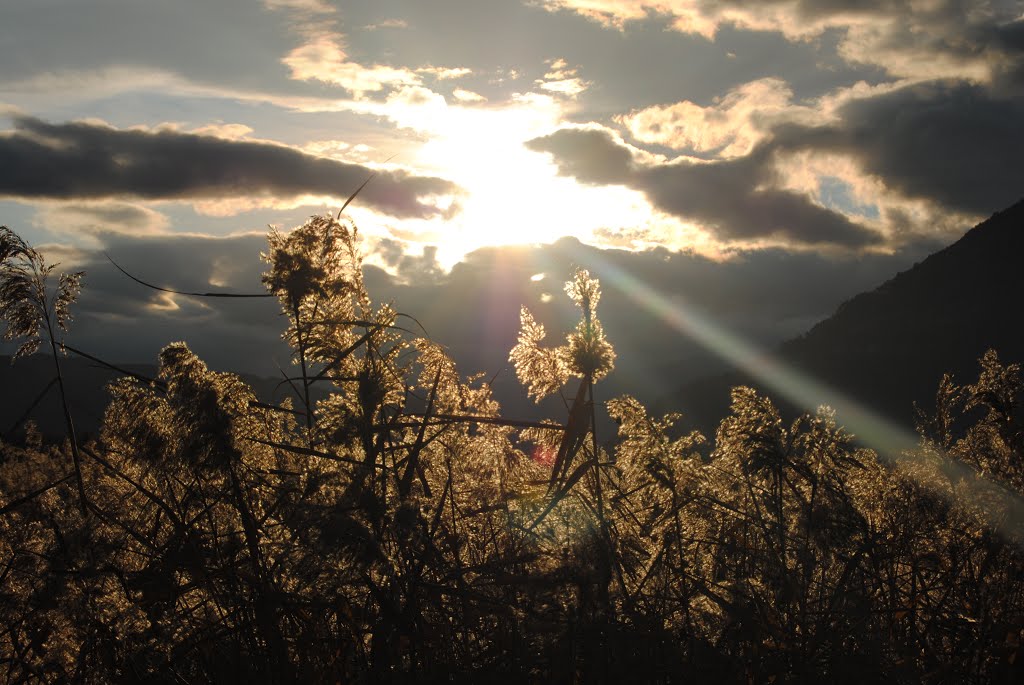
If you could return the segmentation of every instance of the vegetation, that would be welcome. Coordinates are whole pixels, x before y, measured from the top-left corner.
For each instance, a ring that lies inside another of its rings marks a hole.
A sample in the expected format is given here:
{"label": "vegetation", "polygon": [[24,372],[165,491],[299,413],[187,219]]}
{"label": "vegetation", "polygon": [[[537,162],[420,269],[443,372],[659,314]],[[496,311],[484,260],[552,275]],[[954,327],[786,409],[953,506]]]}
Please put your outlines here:
{"label": "vegetation", "polygon": [[[1013,505],[1024,489],[1021,369],[985,355],[977,382],[962,387],[944,378],[934,411],[921,413],[921,444],[915,454],[881,455],[857,446],[826,408],[785,425],[770,399],[739,387],[713,441],[672,430],[678,416],[653,417],[632,397],[599,398],[599,382],[615,361],[597,316],[599,282],[580,270],[565,288],[581,310],[581,321],[560,347],[542,347],[545,331],[524,309],[520,341],[510,353],[520,379],[535,397],[567,392],[565,424],[523,422],[504,418],[481,376],[464,381],[442,348],[414,332],[415,321],[371,300],[363,285],[355,227],[328,217],[315,217],[287,235],[271,233],[264,283],[281,304],[299,375],[289,380],[296,399],[279,406],[263,404],[237,376],[211,371],[181,342],[163,349],[158,378],[117,380],[99,439],[78,445],[70,418],[64,445],[0,444],[0,676],[4,682],[684,682],[1019,682],[1024,672],[1024,525]],[[11,337],[36,338],[42,320],[56,360],[60,351],[46,303],[58,302],[56,324],[64,322],[76,289],[61,283],[56,301],[46,295],[45,270],[18,271],[35,253],[5,228],[0,313]],[[595,435],[598,409],[617,420],[618,436]]]}

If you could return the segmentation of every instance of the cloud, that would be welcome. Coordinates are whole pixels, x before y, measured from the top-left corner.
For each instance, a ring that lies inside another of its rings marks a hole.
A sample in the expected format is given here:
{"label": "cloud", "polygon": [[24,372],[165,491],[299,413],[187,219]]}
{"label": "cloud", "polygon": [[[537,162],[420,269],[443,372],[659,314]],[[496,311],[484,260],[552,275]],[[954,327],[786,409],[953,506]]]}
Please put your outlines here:
{"label": "cloud", "polygon": [[852,99],[839,106],[835,123],[816,127],[794,124],[777,128],[773,145],[778,151],[811,150],[845,154],[858,162],[864,172],[880,178],[887,187],[907,197],[928,199],[955,209],[980,215],[1011,205],[1024,193],[1024,126],[1024,99],[997,96],[988,88],[961,82],[942,81],[909,85],[870,97]]}
{"label": "cloud", "polygon": [[385,87],[414,86],[421,84],[421,78],[410,69],[379,65],[366,66],[349,60],[342,46],[341,34],[330,32],[312,38],[292,51],[281,60],[290,69],[292,78],[298,80],[315,80],[337,85],[349,91],[358,99],[370,92],[382,91]]}
{"label": "cloud", "polygon": [[53,232],[72,236],[81,235],[101,236],[105,234],[129,234],[133,235],[154,234],[166,231],[170,223],[167,216],[153,209],[135,204],[113,201],[114,202],[60,204],[56,205],[43,205],[35,222]]}
{"label": "cloud", "polygon": [[560,174],[574,177],[581,182],[596,185],[608,185],[624,183],[632,176],[634,168],[634,155],[610,130],[599,127],[584,128],[564,128],[546,136],[535,138],[524,143],[527,148],[539,152],[551,153],[559,167]]}
{"label": "cloud", "polygon": [[[420,254],[397,240],[382,241],[375,252],[399,273],[393,275],[372,266],[364,267],[367,285],[374,302],[393,302],[398,310],[415,316],[434,340],[450,349],[463,373],[485,372],[496,378],[494,387],[515,416],[532,408],[508,367],[507,356],[519,329],[519,308],[526,304],[553,333],[571,329],[579,316],[560,289],[575,265],[587,269],[603,283],[599,315],[622,363],[601,390],[609,396],[628,391],[652,402],[685,380],[718,369],[714,354],[671,328],[656,311],[642,306],[631,295],[628,276],[657,291],[687,314],[710,319],[747,340],[769,346],[804,331],[833,312],[841,301],[875,286],[923,256],[917,253],[870,254],[848,259],[774,249],[739,252],[724,262],[662,248],[640,252],[595,249],[570,238],[552,244],[517,248],[487,248],[472,252],[448,274],[438,273],[435,255],[428,247]],[[289,353],[280,340],[284,322],[275,299],[201,299],[159,293],[129,281],[97,251],[75,256],[74,267],[87,270],[81,297],[75,308],[70,344],[114,362],[153,362],[164,344],[183,339],[214,368],[249,371],[277,377],[276,362],[287,368]],[[267,268],[258,255],[266,250],[265,235],[252,233],[218,238],[199,235],[156,234],[141,236],[115,233],[100,235],[103,249],[128,271],[154,284],[179,289],[263,293],[260,274]],[[48,258],[66,257],[47,248]]]}
{"label": "cloud", "polygon": [[409,27],[408,22],[402,19],[394,18],[389,18],[368,25],[364,27],[364,30],[371,31],[383,29],[405,29]]}
{"label": "cloud", "polygon": [[653,14],[671,14],[672,2],[651,0],[639,2],[627,0],[538,0],[537,3],[551,11],[564,10],[574,11],[590,19],[609,27],[623,28],[626,22],[642,20]]}
{"label": "cloud", "polygon": [[440,281],[444,272],[437,258],[438,248],[434,245],[428,245],[424,246],[420,255],[410,254],[403,242],[390,238],[382,238],[377,244],[372,254],[378,256],[391,271],[395,272],[397,279],[403,283],[419,285]]}
{"label": "cloud", "polygon": [[460,102],[469,103],[485,102],[487,98],[486,98],[478,93],[465,89],[459,88],[455,88],[452,93],[453,97]]}
{"label": "cloud", "polygon": [[763,0],[757,3],[741,0],[537,0],[539,4],[552,11],[573,11],[608,26],[624,30],[628,23],[661,16],[675,30],[712,39],[723,25],[747,30],[777,32],[796,42],[821,37],[830,31],[838,32],[838,52],[847,62],[881,67],[894,76],[918,79],[953,77],[982,81],[995,80],[1007,74],[1020,75],[1024,52],[1021,39],[1021,3],[996,0],[902,0],[874,3],[857,0]]}
{"label": "cloud", "polygon": [[535,84],[542,90],[574,98],[586,90],[591,84],[579,77],[577,68],[569,67],[564,59],[559,58],[548,62],[549,69],[541,79],[536,79]]}
{"label": "cloud", "polygon": [[324,0],[264,0],[264,6],[270,10],[283,10],[304,13],[310,15],[328,15],[334,12],[333,7]]}
{"label": "cloud", "polygon": [[428,111],[432,109],[445,109],[446,102],[443,96],[427,88],[418,86],[410,86],[395,90],[389,95],[386,102],[390,105],[395,104],[408,108],[421,108]]}
{"label": "cloud", "polygon": [[[80,297],[73,309],[74,321],[68,343],[113,362],[154,362],[160,349],[171,341],[184,340],[217,369],[252,370],[269,375],[276,373],[273,358],[286,367],[289,353],[280,340],[283,322],[274,298],[234,299],[204,299],[160,293],[132,282],[107,261],[99,249],[75,258],[73,268],[86,270]],[[209,236],[160,233],[145,235],[109,233],[98,236],[103,249],[128,271],[152,283],[171,288],[202,291],[223,289],[234,292],[266,292],[259,279],[264,267],[259,252],[267,250],[264,234],[249,234],[218,238]],[[43,253],[49,257],[54,252],[48,246]]]}
{"label": "cloud", "polygon": [[712,162],[681,159],[676,161],[637,163],[635,155],[608,130],[592,129],[562,129],[550,135],[531,140],[526,144],[530,149],[551,153],[562,174],[572,176],[583,183],[627,186],[643,192],[655,207],[680,218],[697,222],[723,241],[774,239],[797,245],[836,246],[847,248],[860,248],[881,244],[882,235],[816,203],[808,196],[777,187],[772,170],[772,151],[766,146],[743,158]]}
{"label": "cloud", "polygon": [[347,141],[334,139],[311,141],[302,146],[302,150],[319,157],[328,157],[342,161],[348,161],[357,160],[363,162],[370,161],[375,151],[373,147],[364,143],[353,144]]}
{"label": "cloud", "polygon": [[417,73],[427,74],[439,80],[446,80],[459,79],[470,75],[473,73],[471,69],[464,67],[421,67],[416,69]]}
{"label": "cloud", "polygon": [[372,174],[377,173],[358,198],[363,205],[394,216],[427,218],[443,214],[428,199],[458,193],[456,185],[440,178],[417,176],[398,170],[372,170],[365,166],[312,156],[286,146],[260,142],[238,141],[166,130],[120,130],[94,123],[51,124],[29,117],[16,118],[14,130],[0,135],[0,194],[23,198],[96,198],[131,196],[149,199],[212,199],[245,196],[293,197],[311,194],[345,198]]}
{"label": "cloud", "polygon": [[771,128],[780,121],[792,121],[813,116],[813,110],[792,104],[793,92],[787,83],[780,78],[768,77],[736,86],[709,106],[703,107],[689,101],[641,109],[616,119],[640,142],[695,152],[713,152],[720,157],[735,157],[747,154],[770,133]]}
{"label": "cloud", "polygon": [[[152,74],[173,86],[183,84],[229,87],[240,90],[271,87],[278,91],[289,86],[279,60],[294,41],[282,27],[280,15],[267,11],[265,3],[251,0],[220,0],[215,6],[201,0],[180,0],[170,3],[115,0],[99,3],[86,3],[63,0],[43,5],[33,0],[4,0],[4,40],[0,42],[0,63],[5,64],[0,77],[0,90],[8,90],[12,84],[36,84],[45,89],[47,80],[90,79],[83,91],[98,85],[99,93],[89,92],[86,99],[93,107],[103,99],[101,94],[120,84],[104,85],[102,78]],[[139,88],[161,93],[164,82],[133,78]],[[286,0],[275,4],[287,5],[289,14],[298,14],[298,5],[327,5],[327,0],[317,3]],[[65,106],[72,96],[63,93]]]}
{"label": "cloud", "polygon": [[751,156],[737,160],[714,163],[697,163],[682,161],[646,168],[637,175],[636,186],[644,191],[656,206],[674,215],[697,221],[725,240],[779,239],[793,245],[859,248],[881,245],[884,237],[872,229],[853,221],[845,215],[817,204],[806,195],[775,187],[772,181],[771,161],[767,152],[754,152]]}
{"label": "cloud", "polygon": [[198,135],[209,136],[234,140],[241,140],[247,138],[254,130],[247,125],[235,123],[214,123],[192,129],[188,132]]}
{"label": "cloud", "polygon": [[[349,57],[346,45],[346,37],[338,28],[338,14],[335,9],[316,0],[283,0],[285,5],[298,5],[291,17],[293,31],[302,38],[303,43],[290,51],[281,61],[289,68],[292,79],[303,81],[317,81],[339,86],[350,92],[355,99],[364,99],[368,94],[397,88],[418,87],[422,85],[421,75],[431,76],[438,80],[457,79],[473,73],[470,69],[463,67],[456,68],[426,65],[416,68],[399,67],[383,64],[366,65]],[[363,31],[374,31],[384,28],[409,28],[408,21],[391,17],[365,26]],[[269,4],[269,9],[283,9]],[[274,4],[281,0],[269,0]]]}
{"label": "cloud", "polygon": [[1017,201],[1024,190],[1024,127],[1024,98],[1012,92],[1003,94],[997,86],[950,79],[870,85],[860,83],[794,104],[787,83],[771,77],[737,86],[705,108],[689,101],[643,109],[615,119],[640,142],[669,147],[684,153],[674,160],[659,159],[626,144],[610,129],[598,126],[566,128],[528,143],[529,148],[551,153],[562,174],[592,185],[623,185],[643,192],[655,207],[679,218],[697,223],[724,241],[780,240],[793,246],[893,247],[900,243],[954,236],[964,225]]}

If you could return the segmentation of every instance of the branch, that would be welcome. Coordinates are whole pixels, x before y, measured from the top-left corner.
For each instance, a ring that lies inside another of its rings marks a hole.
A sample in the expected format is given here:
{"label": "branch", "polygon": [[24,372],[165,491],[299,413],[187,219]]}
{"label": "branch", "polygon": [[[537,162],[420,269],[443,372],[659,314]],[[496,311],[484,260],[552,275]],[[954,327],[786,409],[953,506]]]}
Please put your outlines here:
{"label": "branch", "polygon": [[104,251],[104,256],[120,271],[130,279],[142,285],[155,290],[169,293],[196,297],[227,298],[258,298],[275,297],[274,293],[236,293],[214,292],[190,292],[166,288],[149,283],[138,278],[127,271],[116,262]]}

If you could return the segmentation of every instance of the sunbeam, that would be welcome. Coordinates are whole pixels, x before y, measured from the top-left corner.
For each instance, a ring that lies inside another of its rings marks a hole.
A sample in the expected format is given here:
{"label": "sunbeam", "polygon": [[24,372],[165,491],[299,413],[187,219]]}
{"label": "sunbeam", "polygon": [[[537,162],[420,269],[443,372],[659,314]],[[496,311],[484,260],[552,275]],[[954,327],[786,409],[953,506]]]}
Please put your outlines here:
{"label": "sunbeam", "polygon": [[[610,260],[595,256],[600,265],[597,271],[608,287],[617,289],[639,306],[645,307],[681,334],[697,342],[731,365],[748,373],[774,392],[802,409],[813,412],[824,403],[834,409],[838,418],[860,443],[875,450],[883,460],[896,467],[920,458],[917,452],[920,442],[918,436],[883,417],[858,401],[791,366],[777,356],[728,330],[678,296],[671,300]],[[927,445],[935,451],[935,464],[951,484],[965,488],[972,501],[981,507],[990,526],[1006,538],[1024,546],[1021,530],[1024,525],[1024,500],[1020,496],[971,467],[938,450],[937,446]],[[929,486],[919,478],[919,484]]]}

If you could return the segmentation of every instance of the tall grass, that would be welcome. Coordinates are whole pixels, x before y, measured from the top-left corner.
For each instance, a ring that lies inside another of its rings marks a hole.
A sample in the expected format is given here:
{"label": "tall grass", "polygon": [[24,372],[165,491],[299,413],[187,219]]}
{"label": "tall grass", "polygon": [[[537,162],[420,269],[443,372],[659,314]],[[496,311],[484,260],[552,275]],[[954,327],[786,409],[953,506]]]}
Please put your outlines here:
{"label": "tall grass", "polygon": [[[74,475],[60,469],[59,447],[4,445],[0,470],[0,677],[12,682],[772,682],[1011,682],[1021,675],[1024,610],[1020,520],[991,527],[994,503],[975,501],[976,484],[944,476],[939,455],[953,455],[1018,493],[1024,485],[1019,368],[986,355],[976,384],[942,383],[936,410],[923,415],[919,454],[886,468],[874,452],[857,447],[827,409],[785,424],[769,398],[739,387],[711,445],[701,434],[677,435],[674,415],[653,417],[632,397],[602,398],[599,384],[616,359],[598,319],[599,282],[581,271],[566,286],[581,318],[560,345],[544,346],[546,332],[524,309],[520,339],[510,355],[521,381],[535,397],[563,393],[567,412],[560,422],[525,422],[503,416],[483,377],[463,378],[452,359],[391,306],[374,304],[363,283],[355,227],[330,217],[315,217],[289,234],[270,234],[265,283],[288,319],[284,336],[295,352],[295,397],[277,406],[260,403],[238,376],[211,371],[181,342],[163,350],[157,379],[124,378],[115,382],[99,439],[84,446]],[[618,423],[618,436],[596,436],[599,410]],[[90,517],[74,504],[73,480],[89,493]]]}

